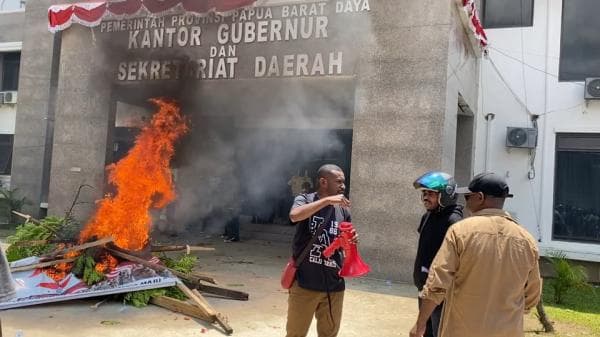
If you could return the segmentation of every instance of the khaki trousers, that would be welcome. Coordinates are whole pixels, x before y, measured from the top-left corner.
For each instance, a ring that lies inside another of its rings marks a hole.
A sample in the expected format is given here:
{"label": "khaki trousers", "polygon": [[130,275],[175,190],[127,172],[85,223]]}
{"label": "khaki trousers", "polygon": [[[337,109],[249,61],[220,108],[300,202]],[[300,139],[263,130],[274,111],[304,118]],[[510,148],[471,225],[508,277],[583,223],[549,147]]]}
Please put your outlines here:
{"label": "khaki trousers", "polygon": [[287,323],[286,325],[287,337],[306,337],[314,315],[317,322],[317,331],[319,337],[336,337],[338,333],[340,326],[342,314],[344,291],[336,292],[330,292],[331,306],[331,315],[326,291],[325,292],[314,291],[300,288],[295,281],[289,291]]}

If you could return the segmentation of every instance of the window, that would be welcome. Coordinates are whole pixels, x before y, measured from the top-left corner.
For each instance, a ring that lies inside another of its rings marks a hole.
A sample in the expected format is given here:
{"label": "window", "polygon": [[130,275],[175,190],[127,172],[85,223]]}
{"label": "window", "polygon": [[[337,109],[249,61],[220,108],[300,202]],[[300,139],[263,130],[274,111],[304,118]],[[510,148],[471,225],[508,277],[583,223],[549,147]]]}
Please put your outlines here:
{"label": "window", "polygon": [[13,146],[13,135],[5,134],[0,134],[0,175],[10,175],[11,173],[12,158]]}
{"label": "window", "polygon": [[0,86],[0,91],[16,91],[18,88],[19,73],[20,59],[20,52],[12,52],[8,53],[0,54],[0,59],[1,63],[0,74],[1,81]]}
{"label": "window", "polygon": [[559,81],[584,81],[586,77],[600,77],[600,33],[600,20],[597,19],[600,12],[600,1],[596,0],[569,0],[563,1],[561,43],[560,50],[559,77]]}
{"label": "window", "polygon": [[554,202],[553,229],[553,239],[584,242],[593,242],[600,243],[600,134],[583,134],[561,133],[557,135]]}
{"label": "window", "polygon": [[24,0],[0,0],[0,12],[7,11],[15,11],[17,10],[24,9],[26,1]]}
{"label": "window", "polygon": [[484,28],[501,28],[520,27],[533,26],[533,16],[534,0],[482,0],[482,19]]}

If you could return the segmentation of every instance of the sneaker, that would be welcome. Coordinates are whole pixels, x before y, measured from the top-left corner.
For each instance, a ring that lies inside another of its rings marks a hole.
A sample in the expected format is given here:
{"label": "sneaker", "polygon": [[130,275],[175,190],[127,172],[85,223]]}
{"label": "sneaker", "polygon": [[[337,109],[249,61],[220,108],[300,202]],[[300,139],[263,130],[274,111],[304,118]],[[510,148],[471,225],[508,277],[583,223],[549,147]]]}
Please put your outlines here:
{"label": "sneaker", "polygon": [[224,241],[225,243],[238,242],[240,241],[239,238],[236,238],[231,237],[224,239]]}

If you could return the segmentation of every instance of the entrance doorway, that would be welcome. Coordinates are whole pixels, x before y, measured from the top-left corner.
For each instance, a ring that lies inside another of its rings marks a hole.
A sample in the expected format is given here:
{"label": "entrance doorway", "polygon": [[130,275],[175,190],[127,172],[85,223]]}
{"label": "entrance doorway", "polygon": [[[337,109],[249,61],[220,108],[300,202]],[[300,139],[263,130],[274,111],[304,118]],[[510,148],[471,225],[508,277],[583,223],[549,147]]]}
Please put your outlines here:
{"label": "entrance doorway", "polygon": [[472,165],[473,161],[473,148],[474,126],[474,116],[473,112],[460,93],[458,99],[457,121],[456,140],[455,162],[454,175],[455,179],[460,186],[466,186],[473,175],[473,169]]}

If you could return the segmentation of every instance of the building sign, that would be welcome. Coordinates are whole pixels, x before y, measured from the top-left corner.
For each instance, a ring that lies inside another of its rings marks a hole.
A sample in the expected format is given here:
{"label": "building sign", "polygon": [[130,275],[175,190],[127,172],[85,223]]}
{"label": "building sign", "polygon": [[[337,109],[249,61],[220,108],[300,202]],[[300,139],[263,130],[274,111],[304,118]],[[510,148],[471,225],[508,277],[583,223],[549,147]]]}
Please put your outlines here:
{"label": "building sign", "polygon": [[339,0],[267,7],[253,7],[235,10],[227,15],[212,13],[202,16],[189,13],[161,16],[102,21],[95,29],[95,34],[108,44],[112,59],[119,60],[114,69],[117,82],[180,80],[216,80],[353,75],[357,52],[352,50],[355,35],[362,27],[369,30],[369,17],[363,14],[371,10],[369,0]]}

